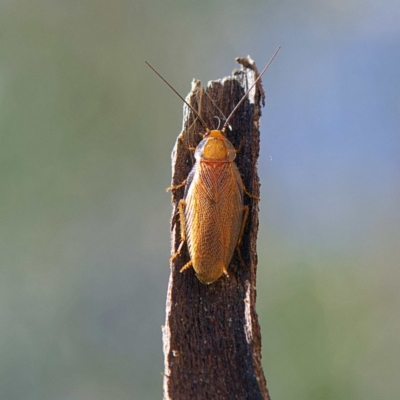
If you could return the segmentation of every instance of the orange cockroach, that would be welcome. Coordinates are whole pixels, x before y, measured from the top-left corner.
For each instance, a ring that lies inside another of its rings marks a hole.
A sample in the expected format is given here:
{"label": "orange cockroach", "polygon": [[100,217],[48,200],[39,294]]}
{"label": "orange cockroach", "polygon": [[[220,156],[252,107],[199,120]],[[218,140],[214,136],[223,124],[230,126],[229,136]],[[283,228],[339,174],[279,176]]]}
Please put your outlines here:
{"label": "orange cockroach", "polygon": [[244,203],[244,193],[254,197],[246,191],[239,171],[234,161],[237,151],[224,134],[231,118],[250,91],[258,82],[277,54],[279,47],[270,61],[227,118],[221,130],[210,130],[199,114],[150,64],[145,62],[182,100],[194,113],[204,126],[206,131],[203,135],[203,140],[197,145],[194,155],[196,161],[186,180],[181,185],[170,187],[173,189],[181,186],[185,186],[184,198],[179,201],[179,209],[181,229],[181,242],[178,249],[171,258],[171,261],[180,254],[183,244],[187,242],[190,257],[190,261],[184,265],[180,272],[192,266],[199,280],[207,285],[214,282],[224,274],[228,276],[228,267],[236,247],[242,263],[239,247],[248,215],[249,209]]}

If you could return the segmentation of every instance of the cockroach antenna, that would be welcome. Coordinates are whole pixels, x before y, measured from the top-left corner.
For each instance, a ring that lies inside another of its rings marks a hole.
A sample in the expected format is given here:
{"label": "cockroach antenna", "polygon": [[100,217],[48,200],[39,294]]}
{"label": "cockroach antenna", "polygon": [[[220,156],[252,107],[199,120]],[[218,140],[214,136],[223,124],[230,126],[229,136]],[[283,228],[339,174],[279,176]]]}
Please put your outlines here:
{"label": "cockroach antenna", "polygon": [[237,110],[241,104],[245,99],[249,93],[258,82],[271,64],[274,59],[278,53],[281,47],[279,46],[264,69],[262,71],[258,77],[244,95],[239,102],[232,111],[226,120],[221,130],[223,134],[228,126],[229,122],[229,121]]}
{"label": "cockroach antenna", "polygon": [[218,125],[217,129],[218,131],[221,123],[221,119],[217,116],[214,116],[213,118],[218,120]]}
{"label": "cockroach antenna", "polygon": [[210,133],[210,130],[207,125],[196,110],[183,98],[165,78],[159,73],[146,61],[144,62],[168,85],[183,102],[193,111],[205,128],[208,134],[209,131]]}

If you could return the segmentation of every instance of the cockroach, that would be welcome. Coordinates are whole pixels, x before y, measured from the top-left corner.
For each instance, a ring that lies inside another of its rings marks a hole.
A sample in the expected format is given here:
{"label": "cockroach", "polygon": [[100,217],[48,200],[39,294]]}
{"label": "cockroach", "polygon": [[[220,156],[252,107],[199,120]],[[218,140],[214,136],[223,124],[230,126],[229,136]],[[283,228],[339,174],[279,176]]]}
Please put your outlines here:
{"label": "cockroach", "polygon": [[179,209],[181,232],[181,242],[177,250],[171,258],[171,262],[180,254],[183,244],[187,243],[190,259],[179,271],[182,272],[192,266],[198,278],[202,283],[211,284],[217,280],[223,275],[229,276],[227,270],[236,247],[240,259],[244,265],[240,252],[240,246],[249,211],[248,206],[244,205],[244,193],[255,198],[245,188],[239,171],[234,161],[236,157],[237,151],[225,135],[230,120],[248,94],[261,78],[275,57],[280,48],[278,48],[269,62],[226,119],[222,129],[210,130],[200,115],[146,60],[146,63],[180,98],[194,113],[205,128],[203,139],[194,150],[195,163],[186,180],[180,185],[170,187],[172,190],[185,185],[184,197],[179,202]]}

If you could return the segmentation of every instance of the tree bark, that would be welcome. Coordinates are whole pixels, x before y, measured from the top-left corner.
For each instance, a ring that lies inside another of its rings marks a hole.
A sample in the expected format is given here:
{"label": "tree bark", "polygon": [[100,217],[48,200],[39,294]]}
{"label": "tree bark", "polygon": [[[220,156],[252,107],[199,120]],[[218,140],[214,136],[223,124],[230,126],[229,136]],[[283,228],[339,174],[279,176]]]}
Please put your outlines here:
{"label": "tree bark", "polygon": [[[229,277],[224,276],[210,285],[203,284],[196,277],[192,267],[180,274],[180,270],[189,260],[187,245],[183,245],[182,252],[172,263],[166,305],[166,322],[163,328],[163,342],[165,362],[164,377],[164,400],[245,399],[259,400],[270,400],[261,363],[261,334],[255,307],[256,297],[256,272],[257,262],[256,243],[259,221],[257,200],[245,195],[245,205],[249,205],[249,214],[240,248],[245,267],[235,252],[228,269]],[[236,149],[240,148],[235,161],[241,173],[246,190],[258,197],[260,185],[257,170],[260,140],[259,123],[264,94],[260,81],[248,95],[231,120],[232,131],[227,129],[226,135]],[[217,116],[224,122],[221,112],[227,117],[258,76],[254,61],[250,57],[236,60],[241,64],[241,70],[233,72],[233,76],[209,83],[205,90],[198,81],[194,80],[187,100],[199,113],[211,129],[216,129],[218,124]],[[172,185],[179,185],[186,179],[194,163],[193,151],[188,148],[194,148],[202,138],[204,128],[190,109],[184,105],[183,129],[172,152]],[[178,204],[184,193],[184,187],[172,191],[173,212],[171,222],[171,254],[175,252],[181,241]]]}

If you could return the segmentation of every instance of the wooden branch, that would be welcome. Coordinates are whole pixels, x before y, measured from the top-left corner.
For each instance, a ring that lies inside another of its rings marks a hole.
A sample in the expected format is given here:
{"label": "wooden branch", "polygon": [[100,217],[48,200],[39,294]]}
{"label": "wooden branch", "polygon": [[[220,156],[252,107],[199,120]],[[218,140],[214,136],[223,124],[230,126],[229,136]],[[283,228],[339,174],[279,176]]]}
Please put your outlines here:
{"label": "wooden branch", "polygon": [[[246,266],[242,265],[236,252],[228,269],[229,277],[224,276],[210,285],[203,284],[196,277],[192,268],[180,273],[182,266],[189,261],[188,247],[184,244],[181,255],[172,262],[166,306],[166,322],[163,328],[163,341],[165,362],[164,381],[164,400],[244,399],[261,400],[270,400],[261,363],[261,335],[255,308],[256,296],[256,268],[257,264],[256,243],[258,228],[258,201],[245,195],[245,203],[250,209],[241,247],[241,253]],[[211,129],[216,129],[218,125],[217,115],[224,122],[218,107],[226,117],[258,76],[258,72],[251,57],[237,60],[242,66],[241,71],[234,71],[233,76],[209,83],[207,88],[203,89],[199,81],[194,80],[187,100],[199,113]],[[255,196],[259,196],[259,179],[257,173],[257,161],[259,153],[259,120],[261,115],[260,102],[265,100],[260,81],[251,91],[231,121],[232,131],[227,130],[227,137],[236,148],[240,148],[236,160],[246,188]],[[194,163],[193,151],[189,149],[195,147],[203,137],[204,128],[198,121],[191,110],[185,105],[182,132],[178,138],[172,154],[172,185],[179,185],[186,179]],[[184,187],[172,191],[173,215],[171,221],[171,255],[175,252],[181,240],[178,204],[184,193]]]}

